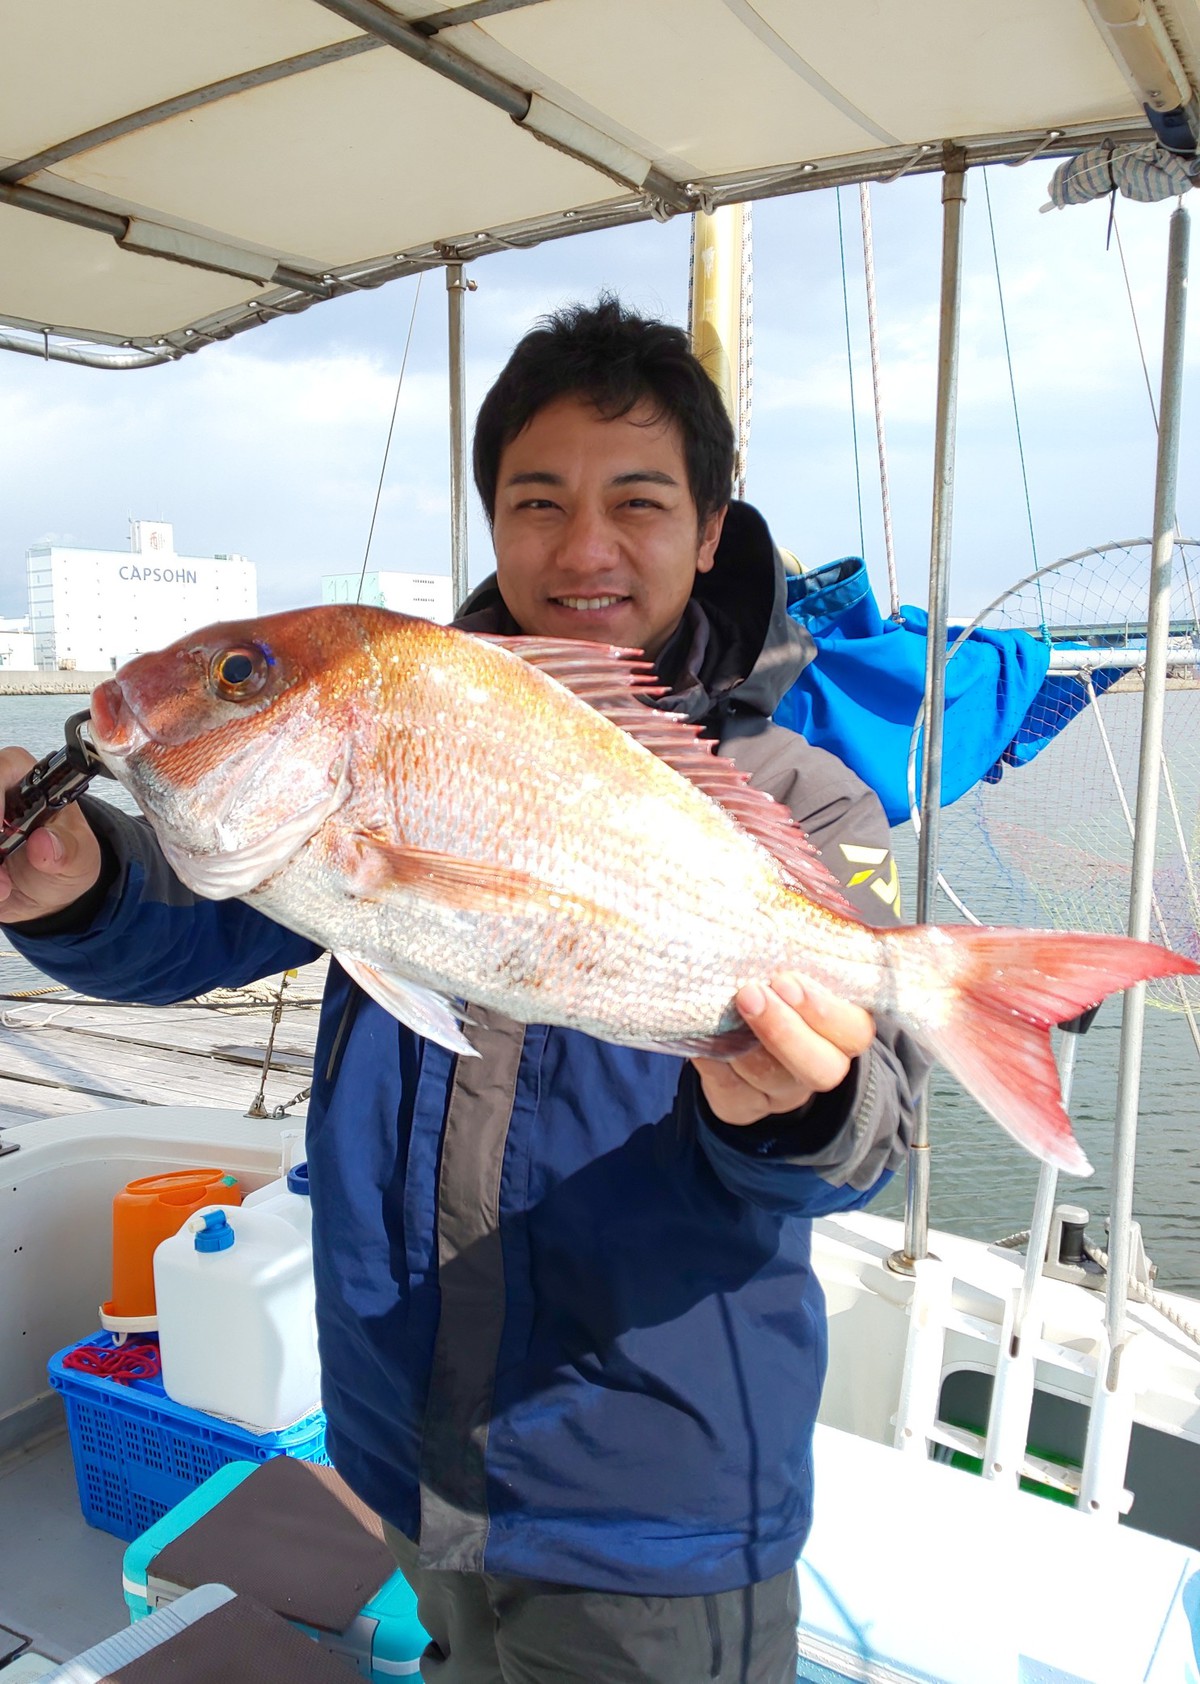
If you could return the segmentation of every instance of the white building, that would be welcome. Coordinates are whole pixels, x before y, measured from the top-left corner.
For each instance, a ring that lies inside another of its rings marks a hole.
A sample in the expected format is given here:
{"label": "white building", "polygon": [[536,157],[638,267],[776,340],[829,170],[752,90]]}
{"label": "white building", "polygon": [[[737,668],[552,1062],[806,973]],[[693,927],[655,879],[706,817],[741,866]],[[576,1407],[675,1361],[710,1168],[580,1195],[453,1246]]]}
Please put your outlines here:
{"label": "white building", "polygon": [[34,655],[34,642],[28,619],[11,619],[0,618],[0,672],[33,670],[35,666]]}
{"label": "white building", "polygon": [[36,667],[42,670],[71,669],[94,671],[114,668],[136,653],[159,649],[190,631],[217,621],[247,618],[258,612],[255,566],[241,555],[198,557],[176,555],[171,524],[143,520],[131,523],[129,552],[73,548],[50,544],[36,545],[26,552],[29,610]]}
{"label": "white building", "polygon": [[322,603],[363,603],[427,619],[442,624],[448,623],[453,616],[452,580],[446,575],[420,575],[391,571],[374,571],[363,575],[361,592],[359,572],[322,576]]}

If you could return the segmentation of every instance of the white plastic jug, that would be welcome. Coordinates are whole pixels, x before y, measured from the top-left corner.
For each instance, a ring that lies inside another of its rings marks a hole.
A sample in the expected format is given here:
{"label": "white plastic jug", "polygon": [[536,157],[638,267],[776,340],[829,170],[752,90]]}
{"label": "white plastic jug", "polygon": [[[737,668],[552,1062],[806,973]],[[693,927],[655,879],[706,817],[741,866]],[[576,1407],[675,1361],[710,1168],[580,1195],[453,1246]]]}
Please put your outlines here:
{"label": "white plastic jug", "polygon": [[291,1166],[283,1177],[267,1184],[244,1197],[242,1204],[243,1208],[264,1209],[290,1222],[300,1233],[311,1241],[312,1216],[307,1162]]}
{"label": "white plastic jug", "polygon": [[153,1255],[163,1386],[170,1398],[188,1407],[234,1420],[259,1433],[279,1431],[320,1407],[320,1377],[317,1351],[311,1243],[293,1223],[269,1210],[213,1205],[195,1213],[179,1232],[160,1244]]}

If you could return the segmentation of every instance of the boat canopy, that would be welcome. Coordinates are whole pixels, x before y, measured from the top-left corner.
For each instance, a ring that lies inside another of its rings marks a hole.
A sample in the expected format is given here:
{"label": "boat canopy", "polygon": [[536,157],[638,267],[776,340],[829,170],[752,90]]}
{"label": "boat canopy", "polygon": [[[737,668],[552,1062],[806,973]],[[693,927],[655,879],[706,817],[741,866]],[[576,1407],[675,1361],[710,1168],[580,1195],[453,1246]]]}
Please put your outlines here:
{"label": "boat canopy", "polygon": [[1,346],[122,368],[171,359],[282,314],[426,267],[567,234],[814,187],[941,168],[949,146],[970,162],[1076,152],[1109,139],[1160,139],[1185,148],[1200,70],[1200,0],[848,0],[831,7],[800,0],[458,0],[435,10],[424,0],[147,0],[0,0],[5,50],[0,75]]}

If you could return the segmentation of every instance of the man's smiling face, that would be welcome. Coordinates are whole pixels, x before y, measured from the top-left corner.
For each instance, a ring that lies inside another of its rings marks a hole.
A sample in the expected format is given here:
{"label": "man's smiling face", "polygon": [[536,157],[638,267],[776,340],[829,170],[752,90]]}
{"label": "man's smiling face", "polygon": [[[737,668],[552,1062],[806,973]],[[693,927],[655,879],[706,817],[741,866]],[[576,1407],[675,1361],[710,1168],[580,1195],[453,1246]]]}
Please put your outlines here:
{"label": "man's smiling face", "polygon": [[650,401],[639,402],[626,416],[609,420],[585,399],[567,395],[543,407],[500,454],[493,529],[498,585],[509,611],[525,633],[601,641],[658,654],[678,624],[690,596],[696,573],[711,569],[725,510],[700,522],[688,479],[681,434],[675,421],[657,416]]}

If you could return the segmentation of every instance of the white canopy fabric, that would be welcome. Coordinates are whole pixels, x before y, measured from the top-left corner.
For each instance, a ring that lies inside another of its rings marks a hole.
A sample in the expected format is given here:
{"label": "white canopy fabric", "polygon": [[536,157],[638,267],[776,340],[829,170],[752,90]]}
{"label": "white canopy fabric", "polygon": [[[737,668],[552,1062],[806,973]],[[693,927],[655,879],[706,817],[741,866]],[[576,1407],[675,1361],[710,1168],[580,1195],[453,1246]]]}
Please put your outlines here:
{"label": "white canopy fabric", "polygon": [[1172,85],[1152,91],[1162,108],[1184,103],[1200,82],[1200,0],[695,0],[459,0],[436,11],[424,0],[5,0],[0,0],[0,208],[2,345],[120,366],[174,357],[315,300],[437,263],[595,227],[810,187],[939,167],[947,143],[976,161],[1075,151],[1105,138],[1147,138],[1145,47]]}

